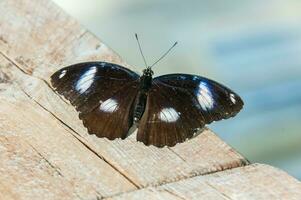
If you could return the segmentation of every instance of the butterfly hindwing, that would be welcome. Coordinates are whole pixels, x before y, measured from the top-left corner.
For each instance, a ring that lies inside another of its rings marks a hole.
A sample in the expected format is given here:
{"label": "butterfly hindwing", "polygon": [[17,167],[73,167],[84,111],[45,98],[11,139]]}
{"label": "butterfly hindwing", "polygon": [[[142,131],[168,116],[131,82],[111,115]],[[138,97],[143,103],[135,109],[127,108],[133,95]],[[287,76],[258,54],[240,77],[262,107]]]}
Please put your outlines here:
{"label": "butterfly hindwing", "polygon": [[163,146],[173,146],[177,143],[183,142],[188,138],[190,138],[201,128],[206,124],[222,119],[232,117],[237,114],[242,107],[243,103],[240,97],[232,91],[219,83],[203,77],[185,74],[170,74],[157,77],[153,81],[152,86],[148,94],[148,98],[145,111],[140,122],[138,131],[137,140],[141,141],[148,145]]}
{"label": "butterfly hindwing", "polygon": [[89,133],[93,133],[100,137],[105,137],[109,139],[121,138],[124,139],[127,135],[130,128],[133,124],[133,113],[135,98],[138,92],[138,87],[135,81],[134,83],[129,84],[123,89],[105,101],[100,103],[96,108],[90,112],[86,113],[82,113],[78,116],[82,119],[84,124],[87,128]]}
{"label": "butterfly hindwing", "polygon": [[132,71],[121,66],[115,64],[103,62],[89,62],[85,63],[81,63],[66,67],[58,71],[52,75],[51,80],[53,86],[58,93],[62,95],[74,105],[79,112],[80,118],[91,134],[95,134],[100,137],[105,137],[112,139],[119,137],[124,138],[132,124],[133,103],[138,92],[139,79],[139,75]]}
{"label": "butterfly hindwing", "polygon": [[193,99],[190,95],[185,92],[181,90],[174,90],[170,88],[154,83],[149,93],[144,114],[143,115],[140,122],[137,136],[137,140],[141,141],[147,145],[154,145],[160,147],[167,145],[168,146],[173,146],[177,143],[184,142],[187,138],[191,138],[200,126],[204,126],[204,121],[201,115],[200,116],[196,109],[192,109],[191,106],[195,103]]}

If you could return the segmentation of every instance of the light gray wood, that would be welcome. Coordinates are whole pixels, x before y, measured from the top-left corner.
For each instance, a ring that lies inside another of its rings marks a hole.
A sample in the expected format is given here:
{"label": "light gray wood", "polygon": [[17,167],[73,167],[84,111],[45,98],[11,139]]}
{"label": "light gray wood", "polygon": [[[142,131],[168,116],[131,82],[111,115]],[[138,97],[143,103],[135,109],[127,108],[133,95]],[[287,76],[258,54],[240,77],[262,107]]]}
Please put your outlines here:
{"label": "light gray wood", "polygon": [[144,187],[150,185],[156,185],[177,180],[183,178],[239,166],[246,163],[245,159],[222,141],[208,129],[196,138],[190,141],[172,148],[163,148],[147,147],[135,141],[134,137],[124,140],[109,141],[105,139],[101,139],[88,135],[73,107],[61,99],[50,87],[49,78],[52,73],[63,66],[78,62],[92,60],[104,60],[126,65],[115,53],[102,43],[92,34],[79,25],[76,21],[68,16],[52,3],[45,0],[25,0],[21,1],[15,0],[1,1],[0,10],[3,14],[0,19],[0,33],[1,37],[0,52],[11,64],[2,68],[3,73],[7,74],[13,82],[17,83],[29,96],[46,110],[74,130],[72,134],[78,137],[99,156],[103,158],[118,171],[128,178],[136,187]]}
{"label": "light gray wood", "polygon": [[157,200],[155,199],[174,200],[181,199],[198,200],[202,199],[207,200],[246,200],[244,199],[265,200],[269,199],[278,200],[299,200],[301,196],[301,185],[299,181],[291,177],[286,173],[280,170],[267,165],[257,164],[247,166],[228,170],[208,175],[195,177],[156,187],[151,187],[128,193],[116,196],[112,198],[106,198],[109,200],[134,199]]}
{"label": "light gray wood", "polygon": [[[40,199],[81,198],[93,198],[113,195],[118,193],[132,190],[136,188],[129,180],[88,149],[75,137],[71,134],[69,129],[52,115],[27,96],[18,86],[10,81],[7,76],[2,82],[0,92],[0,147],[1,151],[0,156],[0,185],[6,186],[9,190],[4,194],[14,195],[18,195],[18,199],[31,199],[35,197]],[[2,70],[4,65],[11,65],[0,56],[0,66]],[[62,196],[63,193],[66,197]]]}

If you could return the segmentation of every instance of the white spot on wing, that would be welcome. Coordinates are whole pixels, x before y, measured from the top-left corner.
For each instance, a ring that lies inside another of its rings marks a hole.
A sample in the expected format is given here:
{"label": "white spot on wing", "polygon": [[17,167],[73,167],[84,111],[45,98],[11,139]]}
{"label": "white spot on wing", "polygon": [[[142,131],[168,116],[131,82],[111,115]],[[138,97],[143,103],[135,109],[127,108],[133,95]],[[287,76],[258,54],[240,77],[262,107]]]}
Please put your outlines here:
{"label": "white spot on wing", "polygon": [[63,78],[65,76],[66,72],[66,70],[64,70],[60,73],[59,78],[59,79]]}
{"label": "white spot on wing", "polygon": [[200,104],[203,110],[207,110],[205,111],[212,109],[214,106],[214,100],[212,96],[212,94],[209,89],[206,83],[204,82],[200,82],[199,85],[197,92],[197,97],[198,101]]}
{"label": "white spot on wing", "polygon": [[97,71],[97,69],[94,65],[94,67],[92,67],[85,72],[85,73],[81,75],[77,83],[76,84],[76,90],[81,93],[85,92],[92,84],[94,80],[94,77]]}
{"label": "white spot on wing", "polygon": [[233,104],[237,103],[236,102],[235,96],[232,92],[230,95],[230,99]]}
{"label": "white spot on wing", "polygon": [[118,107],[118,102],[114,99],[111,98],[107,100],[102,103],[101,104],[99,108],[101,111],[111,113],[115,111]]}
{"label": "white spot on wing", "polygon": [[179,118],[180,117],[178,112],[173,108],[165,108],[161,110],[159,114],[159,119],[165,122],[176,122]]}

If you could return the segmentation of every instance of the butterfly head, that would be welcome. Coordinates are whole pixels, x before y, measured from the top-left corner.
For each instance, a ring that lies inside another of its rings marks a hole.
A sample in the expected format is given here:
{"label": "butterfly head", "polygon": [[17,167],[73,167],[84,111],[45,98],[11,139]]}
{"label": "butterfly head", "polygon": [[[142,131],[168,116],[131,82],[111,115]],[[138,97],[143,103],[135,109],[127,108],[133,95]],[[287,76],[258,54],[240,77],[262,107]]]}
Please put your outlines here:
{"label": "butterfly head", "polygon": [[143,70],[143,76],[148,76],[152,77],[152,76],[154,73],[151,68],[152,67],[147,67],[147,68]]}

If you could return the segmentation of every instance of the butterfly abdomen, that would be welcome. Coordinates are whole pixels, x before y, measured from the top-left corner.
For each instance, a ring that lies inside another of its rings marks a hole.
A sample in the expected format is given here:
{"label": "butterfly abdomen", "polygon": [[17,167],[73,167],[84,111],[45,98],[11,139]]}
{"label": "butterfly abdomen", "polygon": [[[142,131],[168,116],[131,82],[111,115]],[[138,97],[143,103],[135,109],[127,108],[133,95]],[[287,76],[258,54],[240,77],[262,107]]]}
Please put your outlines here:
{"label": "butterfly abdomen", "polygon": [[141,118],[144,112],[147,98],[147,94],[145,93],[138,93],[137,98],[135,104],[133,119],[134,123],[137,123]]}
{"label": "butterfly abdomen", "polygon": [[147,98],[147,94],[152,84],[152,78],[151,74],[143,74],[140,79],[139,92],[136,98],[133,119],[136,124],[141,118],[144,112],[146,104]]}

